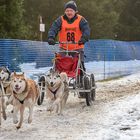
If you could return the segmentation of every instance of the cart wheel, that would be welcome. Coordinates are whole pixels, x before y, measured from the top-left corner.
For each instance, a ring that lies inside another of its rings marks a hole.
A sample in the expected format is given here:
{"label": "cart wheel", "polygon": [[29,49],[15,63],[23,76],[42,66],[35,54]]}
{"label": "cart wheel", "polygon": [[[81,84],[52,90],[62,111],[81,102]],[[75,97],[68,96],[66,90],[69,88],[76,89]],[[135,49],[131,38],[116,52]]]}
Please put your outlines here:
{"label": "cart wheel", "polygon": [[40,105],[43,103],[44,97],[44,92],[42,92],[37,101],[37,104]]}
{"label": "cart wheel", "polygon": [[[90,75],[90,79],[91,87],[94,88],[95,88],[95,81],[94,74],[92,74]],[[93,102],[95,100],[95,96],[96,92],[95,90],[96,89],[91,89],[91,98]]]}
{"label": "cart wheel", "polygon": [[[86,102],[87,106],[91,106],[92,105],[92,101],[91,92],[85,92],[85,94]],[[90,89],[90,82],[88,77],[86,75],[84,78],[84,89],[86,90]]]}
{"label": "cart wheel", "polygon": [[40,90],[40,96],[38,97],[37,104],[40,105],[43,103],[45,92],[45,76],[41,76],[38,82],[38,83]]}

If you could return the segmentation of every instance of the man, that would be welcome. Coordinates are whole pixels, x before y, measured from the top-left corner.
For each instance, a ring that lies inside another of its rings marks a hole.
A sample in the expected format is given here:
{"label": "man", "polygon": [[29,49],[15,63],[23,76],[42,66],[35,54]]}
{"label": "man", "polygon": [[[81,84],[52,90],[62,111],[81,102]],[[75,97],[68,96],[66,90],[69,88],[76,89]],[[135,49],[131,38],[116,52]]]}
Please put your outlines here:
{"label": "man", "polygon": [[[81,62],[84,70],[85,70],[84,63],[84,45],[89,39],[90,35],[90,31],[89,26],[87,20],[83,17],[81,15],[77,14],[77,6],[75,2],[74,1],[70,1],[65,4],[64,9],[65,10],[64,15],[57,18],[54,22],[49,30],[48,35],[48,41],[49,45],[55,45],[55,39],[57,34],[59,33],[59,42],[78,42],[78,44],[68,44],[68,47],[67,44],[60,44],[60,49],[63,50],[67,50],[65,49],[71,50],[75,50],[79,52],[81,57]],[[83,72],[80,73],[81,77],[83,76]]]}

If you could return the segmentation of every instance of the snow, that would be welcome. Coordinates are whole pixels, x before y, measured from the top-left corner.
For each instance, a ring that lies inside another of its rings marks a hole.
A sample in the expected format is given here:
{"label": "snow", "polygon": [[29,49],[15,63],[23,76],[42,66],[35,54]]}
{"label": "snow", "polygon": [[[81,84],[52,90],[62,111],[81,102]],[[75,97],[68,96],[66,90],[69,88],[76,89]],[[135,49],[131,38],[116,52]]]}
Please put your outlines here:
{"label": "snow", "polygon": [[[97,61],[85,63],[86,71],[89,73],[94,73],[95,77],[95,80],[99,80],[110,77],[122,76],[132,74],[137,72],[140,71],[140,60],[132,60],[128,61]],[[34,79],[37,79],[34,77],[40,74],[47,73],[50,68],[51,67],[36,68],[35,69],[36,63],[23,63],[25,64],[21,64],[20,66],[22,70],[22,71],[26,73],[28,77],[30,77]]]}
{"label": "snow", "polygon": [[[140,140],[140,72],[133,74],[121,78],[108,81],[100,82],[96,82],[97,86],[96,93],[96,99],[91,107],[87,107],[84,99],[79,99],[74,93],[70,93],[66,106],[63,112],[63,115],[59,116],[55,114],[51,114],[46,111],[46,99],[41,106],[36,105],[34,109],[34,113],[32,125],[27,123],[28,114],[28,110],[25,111],[24,118],[23,126],[20,130],[16,130],[16,128],[12,120],[12,115],[11,110],[12,106],[8,106],[7,113],[7,117],[8,117],[6,121],[3,120],[0,129],[0,140],[18,140],[22,139],[31,140],[40,140],[44,139],[53,140],[110,140]],[[33,63],[29,70],[30,63],[25,65],[21,69],[26,72],[30,70],[32,71],[25,73],[29,76],[32,76],[31,72],[35,71],[35,74],[42,73],[43,70],[47,71],[47,68],[38,69],[38,73],[34,68],[34,64]],[[90,66],[88,70],[92,69]]]}
{"label": "snow", "polygon": [[128,61],[104,61],[106,62],[102,61],[97,61],[85,63],[86,68],[89,73],[94,73],[95,75],[96,80],[100,80],[106,78],[112,77],[116,76],[114,77],[132,74],[137,72],[140,71],[140,60],[130,60]]}

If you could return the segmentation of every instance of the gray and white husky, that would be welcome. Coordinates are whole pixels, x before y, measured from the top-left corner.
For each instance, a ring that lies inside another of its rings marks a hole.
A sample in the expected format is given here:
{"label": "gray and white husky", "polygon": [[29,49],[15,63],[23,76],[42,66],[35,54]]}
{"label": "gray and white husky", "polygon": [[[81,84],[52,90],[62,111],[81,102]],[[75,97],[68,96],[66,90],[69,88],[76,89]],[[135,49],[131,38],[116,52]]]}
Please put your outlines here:
{"label": "gray and white husky", "polygon": [[[3,66],[4,67],[0,67],[0,80],[2,83],[4,90],[4,95],[5,93],[4,97],[6,105],[7,107],[8,104],[12,104],[12,97],[11,99],[12,92],[10,88],[11,78],[12,73],[10,72],[8,68]],[[1,96],[2,92],[1,94],[2,90],[0,93]]]}
{"label": "gray and white husky", "polygon": [[3,118],[6,119],[6,114],[5,110],[8,102],[9,100],[10,95],[11,97],[10,82],[10,76],[11,74],[8,68],[3,66],[4,67],[0,67],[0,125],[1,123],[1,111],[3,114]]}
{"label": "gray and white husky", "polygon": [[67,74],[63,72],[59,74],[59,73],[53,70],[50,70],[50,72],[47,76],[46,74],[46,88],[47,104],[47,110],[50,111],[50,112],[55,110],[57,114],[62,114],[62,110],[64,107],[68,98],[69,93],[68,84],[68,79]]}

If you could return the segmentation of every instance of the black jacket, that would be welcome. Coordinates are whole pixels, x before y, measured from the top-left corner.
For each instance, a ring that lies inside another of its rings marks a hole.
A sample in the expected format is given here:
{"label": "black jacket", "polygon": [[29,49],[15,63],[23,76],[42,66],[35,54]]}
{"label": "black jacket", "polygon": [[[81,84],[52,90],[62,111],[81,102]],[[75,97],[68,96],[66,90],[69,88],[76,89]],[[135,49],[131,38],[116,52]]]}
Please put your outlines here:
{"label": "black jacket", "polygon": [[[48,34],[48,38],[52,38],[55,39],[55,38],[60,30],[61,30],[62,20],[61,21],[61,16],[57,18],[53,23],[50,29],[49,30]],[[90,34],[90,30],[89,25],[86,19],[83,17],[80,22],[79,26],[81,31],[82,31],[82,37],[81,38],[85,40],[85,42],[89,40]],[[64,16],[63,16],[66,21],[70,24],[74,22],[77,18],[77,13],[70,21],[65,14]]]}

